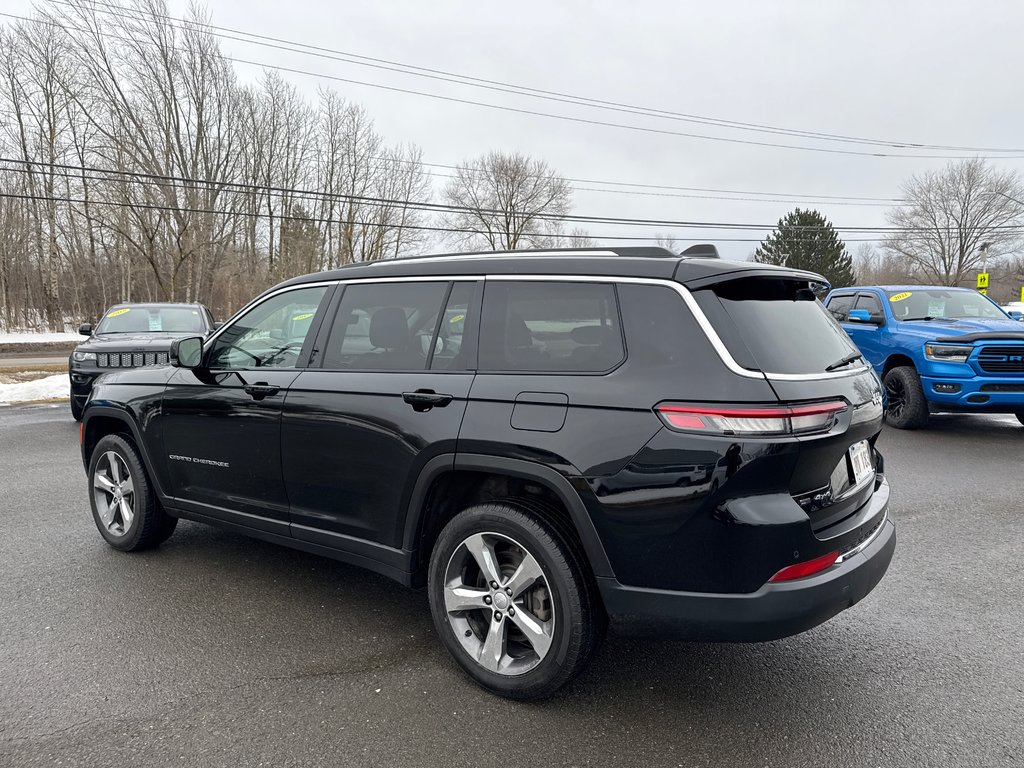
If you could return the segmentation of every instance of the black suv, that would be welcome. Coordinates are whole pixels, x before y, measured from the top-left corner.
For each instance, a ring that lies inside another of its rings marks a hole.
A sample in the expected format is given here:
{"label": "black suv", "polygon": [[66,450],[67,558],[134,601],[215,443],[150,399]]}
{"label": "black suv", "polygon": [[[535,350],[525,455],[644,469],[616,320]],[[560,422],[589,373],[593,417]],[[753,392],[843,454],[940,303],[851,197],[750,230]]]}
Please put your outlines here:
{"label": "black suv", "polygon": [[216,328],[210,311],[202,304],[180,304],[168,303],[134,304],[117,304],[108,310],[95,328],[90,324],[80,325],[79,333],[90,338],[75,349],[69,358],[69,373],[71,389],[70,404],[73,417],[79,421],[95,379],[110,370],[167,364],[170,345],[174,339],[198,334],[206,335]]}
{"label": "black suv", "polygon": [[100,379],[86,408],[81,438],[95,522],[106,541],[121,550],[157,545],[171,534],[179,517],[200,521],[369,568],[411,586],[426,586],[439,637],[460,665],[489,690],[518,699],[547,696],[579,672],[591,658],[607,619],[643,627],[671,627],[691,639],[764,641],[806,631],[860,600],[881,580],[896,546],[881,458],[874,448],[884,415],[879,381],[814,295],[820,276],[776,267],[678,255],[647,248],[438,256],[354,265],[281,283],[249,304],[211,338],[184,338],[171,345],[171,366],[118,372]]}

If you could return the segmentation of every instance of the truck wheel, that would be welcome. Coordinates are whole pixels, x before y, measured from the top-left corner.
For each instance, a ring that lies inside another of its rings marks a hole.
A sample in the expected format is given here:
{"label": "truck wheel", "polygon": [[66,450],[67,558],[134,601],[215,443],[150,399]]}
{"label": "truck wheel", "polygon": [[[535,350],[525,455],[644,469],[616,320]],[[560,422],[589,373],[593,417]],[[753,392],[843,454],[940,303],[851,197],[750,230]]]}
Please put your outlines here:
{"label": "truck wheel", "polygon": [[884,381],[888,402],[885,417],[887,424],[899,429],[919,429],[927,424],[929,416],[928,404],[924,396],[919,377],[913,366],[900,366],[892,368],[885,376]]}
{"label": "truck wheel", "polygon": [[435,544],[429,566],[429,599],[435,627],[448,651],[477,684],[498,695],[521,700],[538,699],[551,695],[584,669],[597,649],[604,624],[604,613],[581,551],[556,525],[538,515],[530,504],[511,501],[484,503],[464,510],[446,525]]}
{"label": "truck wheel", "polygon": [[70,407],[71,413],[75,421],[81,421],[83,414],[84,406],[78,405],[76,400],[73,395],[70,398]]}
{"label": "truck wheel", "polygon": [[91,456],[89,468],[90,499],[94,521],[103,538],[114,548],[124,551],[136,551],[155,546],[170,536],[176,526],[176,519],[166,514],[159,503],[137,450],[131,441],[120,435],[107,435],[98,442]]}

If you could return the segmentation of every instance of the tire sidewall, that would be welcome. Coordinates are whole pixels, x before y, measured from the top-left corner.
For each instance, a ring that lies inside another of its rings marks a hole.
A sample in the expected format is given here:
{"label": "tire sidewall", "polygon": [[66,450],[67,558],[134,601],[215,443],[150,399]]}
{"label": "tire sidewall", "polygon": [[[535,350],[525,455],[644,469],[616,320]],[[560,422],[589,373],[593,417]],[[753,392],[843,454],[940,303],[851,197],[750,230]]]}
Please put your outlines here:
{"label": "tire sidewall", "polygon": [[902,383],[904,390],[904,409],[899,419],[894,419],[887,410],[885,416],[885,420],[888,425],[898,429],[915,429],[925,426],[929,417],[928,407],[918,375],[915,369],[909,366],[899,366],[891,369],[885,376],[883,384],[887,386],[891,378],[898,378]]}
{"label": "tire sidewall", "polygon": [[[455,517],[438,538],[430,561],[428,590],[435,627],[444,645],[462,667],[482,685],[493,692],[525,698],[552,687],[564,669],[574,641],[574,631],[579,632],[581,627],[574,627],[573,617],[580,615],[581,608],[573,598],[578,588],[573,583],[573,574],[559,566],[550,547],[561,547],[554,535],[544,529],[543,540],[529,528],[519,524],[515,518],[484,510],[505,509],[519,515],[523,514],[515,506],[488,504],[472,508]],[[538,562],[547,580],[555,613],[555,625],[551,647],[545,657],[536,667],[520,675],[510,676],[494,673],[484,668],[466,652],[448,621],[444,605],[444,575],[451,557],[457,547],[471,534],[488,532],[505,535],[522,545]]]}
{"label": "tire sidewall", "polygon": [[[90,505],[95,525],[107,543],[118,549],[127,551],[137,548],[148,515],[152,514],[152,502],[147,475],[134,447],[129,441],[118,435],[107,435],[98,442],[90,458],[88,477]],[[125,462],[131,474],[134,489],[133,500],[133,520],[127,532],[121,536],[115,536],[107,530],[98,513],[93,483],[97,465],[104,454],[111,451],[117,453]]]}

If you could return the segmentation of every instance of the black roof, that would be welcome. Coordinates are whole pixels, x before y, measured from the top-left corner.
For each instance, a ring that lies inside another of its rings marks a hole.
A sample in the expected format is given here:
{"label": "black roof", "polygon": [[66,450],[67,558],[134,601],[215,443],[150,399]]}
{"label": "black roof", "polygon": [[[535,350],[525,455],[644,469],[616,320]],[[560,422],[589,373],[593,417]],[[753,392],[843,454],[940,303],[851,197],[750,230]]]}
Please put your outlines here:
{"label": "black roof", "polygon": [[750,262],[726,261],[706,255],[681,255],[664,248],[650,247],[589,248],[497,251],[432,255],[354,263],[334,270],[300,276],[280,283],[276,288],[310,282],[372,278],[507,274],[565,275],[582,274],[598,276],[673,279],[683,282],[715,280],[724,273],[747,272],[754,274],[782,272],[812,279],[822,279],[814,274]]}

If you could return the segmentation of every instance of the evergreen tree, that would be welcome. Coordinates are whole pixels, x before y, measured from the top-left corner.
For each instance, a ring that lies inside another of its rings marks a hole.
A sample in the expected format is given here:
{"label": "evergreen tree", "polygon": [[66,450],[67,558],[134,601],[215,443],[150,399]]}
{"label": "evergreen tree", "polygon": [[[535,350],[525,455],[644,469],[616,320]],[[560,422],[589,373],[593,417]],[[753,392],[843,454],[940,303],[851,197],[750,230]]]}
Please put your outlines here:
{"label": "evergreen tree", "polygon": [[853,285],[855,281],[852,257],[828,220],[816,210],[803,210],[797,208],[779,221],[776,230],[765,239],[755,252],[754,258],[756,262],[778,265],[815,272],[825,277],[834,288]]}

